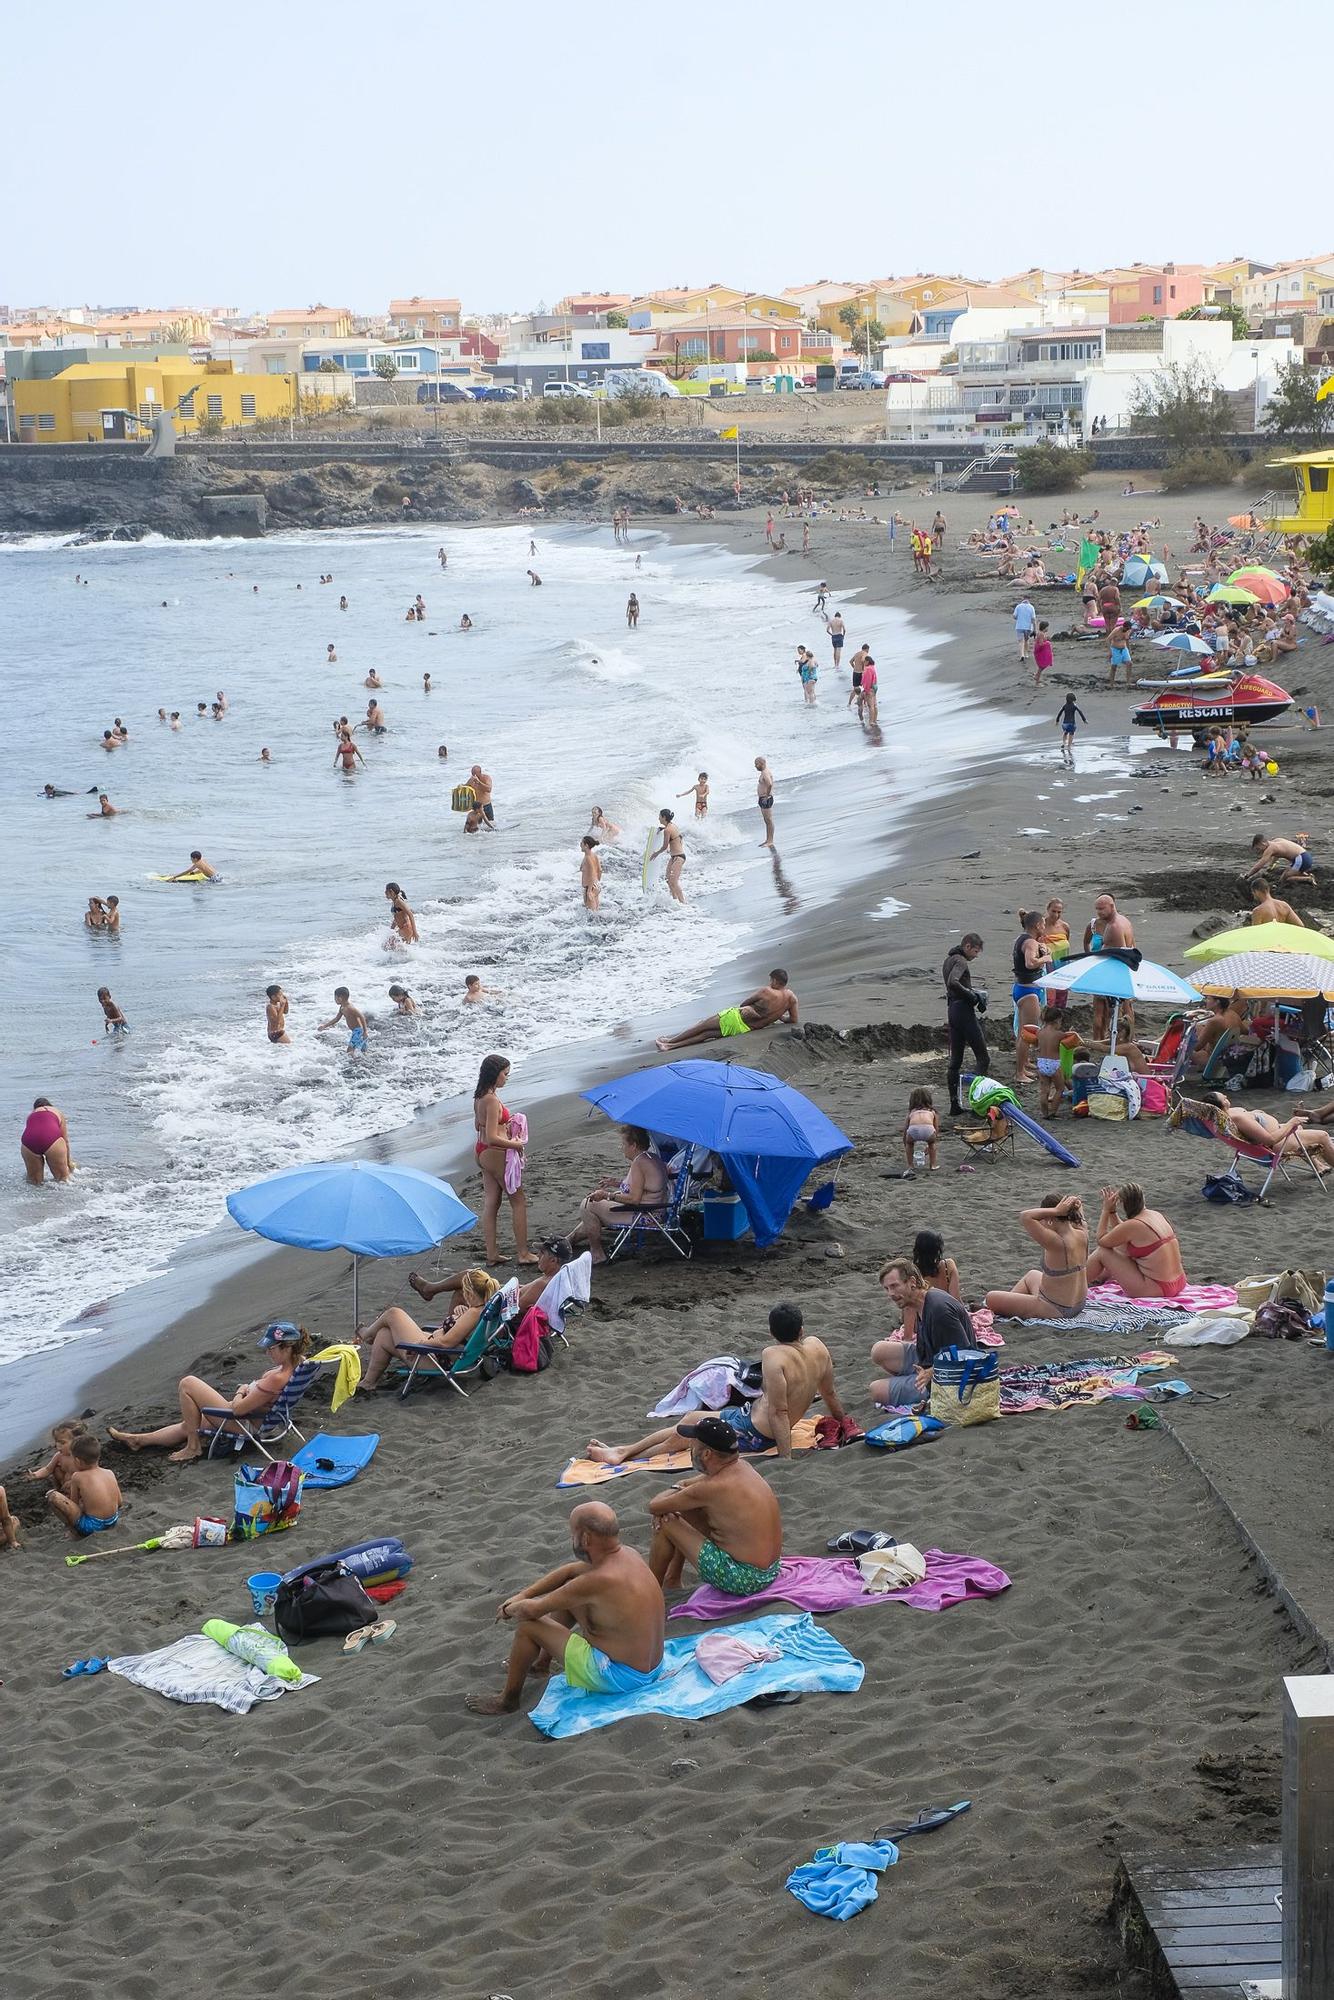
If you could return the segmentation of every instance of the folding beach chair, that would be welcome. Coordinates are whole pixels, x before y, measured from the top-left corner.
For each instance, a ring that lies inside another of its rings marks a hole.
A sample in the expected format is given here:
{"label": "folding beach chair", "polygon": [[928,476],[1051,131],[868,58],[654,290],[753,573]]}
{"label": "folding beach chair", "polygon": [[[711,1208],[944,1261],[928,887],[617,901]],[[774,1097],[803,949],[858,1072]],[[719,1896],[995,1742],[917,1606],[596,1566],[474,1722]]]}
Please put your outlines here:
{"label": "folding beach chair", "polygon": [[272,1464],[275,1456],[265,1448],[294,1433],[304,1445],[305,1440],[292,1415],[324,1364],[315,1360],[305,1360],[294,1369],[285,1388],[266,1412],[249,1418],[239,1417],[226,1406],[201,1409],[201,1418],[208,1428],[201,1426],[200,1437],[207,1440],[206,1457],[239,1452],[246,1444]]}
{"label": "folding beach chair", "polygon": [[[1169,1128],[1227,1147],[1233,1155],[1227,1174],[1241,1181],[1239,1162],[1245,1158],[1265,1166],[1267,1171],[1257,1198],[1264,1200],[1276,1172],[1291,1183],[1291,1176],[1281,1149],[1260,1145],[1239,1136],[1233,1129],[1228,1114],[1216,1106],[1183,1096],[1169,1118]],[[1298,1136],[1299,1155],[1324,1193],[1324,1179]]]}
{"label": "folding beach chair", "polygon": [[434,1374],[466,1400],[468,1392],[461,1387],[461,1379],[481,1373],[493,1332],[499,1321],[498,1303],[501,1295],[497,1293],[488,1303],[463,1348],[456,1351],[425,1343],[403,1343],[399,1351],[412,1358],[403,1371],[403,1383],[399,1392],[400,1400],[406,1400],[419,1374],[428,1381]]}
{"label": "folding beach chair", "polygon": [[690,1165],[690,1154],[688,1150],[678,1171],[667,1206],[663,1208],[641,1208],[630,1213],[608,1249],[607,1261],[612,1263],[629,1242],[640,1248],[655,1236],[665,1241],[681,1256],[689,1257],[692,1252],[691,1238],[683,1226],[682,1212],[690,1197],[693,1178]]}

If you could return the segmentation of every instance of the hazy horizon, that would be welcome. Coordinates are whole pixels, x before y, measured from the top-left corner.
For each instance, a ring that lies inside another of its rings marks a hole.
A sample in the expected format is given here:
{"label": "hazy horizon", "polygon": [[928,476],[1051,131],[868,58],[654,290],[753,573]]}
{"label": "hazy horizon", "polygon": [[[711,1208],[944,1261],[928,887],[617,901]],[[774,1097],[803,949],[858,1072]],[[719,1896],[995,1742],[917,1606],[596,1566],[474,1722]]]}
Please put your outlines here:
{"label": "hazy horizon", "polygon": [[[812,35],[809,10],[785,0],[733,22],[682,14],[666,32],[650,21],[580,35],[528,0],[507,10],[503,33],[457,8],[437,8],[419,29],[386,35],[366,9],[331,0],[312,18],[286,22],[250,0],[203,22],[155,0],[134,11],[134,58],[125,56],[125,22],[82,0],[43,18],[26,13],[10,29],[11,76],[55,82],[7,102],[8,157],[29,163],[9,202],[0,296],[9,305],[237,306],[246,311],[324,303],[376,314],[400,296],[458,296],[468,312],[526,311],[570,293],[720,282],[758,290],[930,270],[992,280],[1033,265],[1067,269],[1159,261],[1282,260],[1334,250],[1320,174],[1302,172],[1300,114],[1237,140],[1238,50],[1253,43],[1258,18],[1238,0],[1166,10],[1133,0],[1081,42],[1061,23],[1026,43],[979,0],[958,0],[946,52],[931,20],[850,21]],[[1325,10],[1298,0],[1266,32],[1275,62],[1318,46]],[[1292,158],[1287,185],[1264,162]]]}

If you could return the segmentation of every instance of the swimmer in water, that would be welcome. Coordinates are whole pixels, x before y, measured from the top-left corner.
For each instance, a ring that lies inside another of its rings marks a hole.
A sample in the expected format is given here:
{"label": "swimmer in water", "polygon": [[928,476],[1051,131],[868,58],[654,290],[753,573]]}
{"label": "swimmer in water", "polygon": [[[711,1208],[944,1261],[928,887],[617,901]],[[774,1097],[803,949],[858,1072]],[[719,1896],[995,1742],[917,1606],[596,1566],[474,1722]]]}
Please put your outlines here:
{"label": "swimmer in water", "polygon": [[438,760],[443,761],[447,760],[448,754],[447,745],[443,744],[438,745],[437,754]]}
{"label": "swimmer in water", "polygon": [[113,719],[113,733],[122,745],[128,740],[129,730],[118,716]]}
{"label": "swimmer in water", "polygon": [[466,612],[461,617],[459,629],[463,631],[470,631],[473,627],[473,622]]}
{"label": "swimmer in water", "polygon": [[580,844],[582,852],[581,873],[582,898],[585,908],[596,912],[600,906],[600,890],[602,873],[601,864],[596,852],[598,843],[595,837],[589,834],[582,837]]}
{"label": "swimmer in water", "polygon": [[109,728],[102,732],[100,746],[106,751],[113,751],[121,747],[120,741]]}
{"label": "swimmer in water", "polygon": [[334,764],[336,769],[340,764],[344,774],[352,775],[356,764],[359,760],[364,766],[365,761],[359,748],[354,742],[350,732],[344,731],[340,736],[336,746]]}
{"label": "swimmer in water", "polygon": [[160,707],[158,711],[158,719],[160,723],[164,724],[168,721],[166,709]]}
{"label": "swimmer in water", "polygon": [[429,671],[423,674],[423,692],[428,694],[432,691],[431,678]]}
{"label": "swimmer in water", "polygon": [[111,934],[119,934],[120,924],[119,897],[115,895],[109,895],[105,900],[104,912],[105,918],[104,928]]}
{"label": "swimmer in water", "polygon": [[192,849],[188,868],[164,879],[168,881],[178,882],[188,879],[193,875],[201,875],[210,880],[216,880],[216,872],[212,865],[204,859],[200,851]]}
{"label": "swimmer in water", "polygon": [[695,817],[700,820],[708,816],[709,785],[707,772],[700,772],[696,782],[677,796],[681,798],[693,795],[695,800]]}
{"label": "swimmer in water", "polygon": [[105,793],[98,793],[99,811],[85,815],[90,819],[97,819],[118,816],[119,809],[114,807]]}
{"label": "swimmer in water", "polygon": [[48,799],[75,796],[73,791],[56,787],[48,783],[43,786],[43,796]]}
{"label": "swimmer in water", "polygon": [[341,985],[334,992],[337,1008],[335,1015],[328,1021],[320,1025],[317,1032],[322,1033],[342,1023],[349,1029],[348,1052],[365,1052],[368,1046],[368,1024],[365,1014],[351,1003],[349,989]]}
{"label": "swimmer in water", "polygon": [[290,1037],[287,1031],[287,1018],[290,1002],[279,984],[271,984],[266,989],[266,1030],[269,1043],[277,1044],[290,1044]]}
{"label": "swimmer in water", "polygon": [[260,752],[258,761],[266,765],[271,764],[271,754],[268,747],[263,747]]}
{"label": "swimmer in water", "polygon": [[609,820],[600,806],[595,805],[592,810],[589,832],[601,839],[614,840],[618,838],[622,830],[619,825]]}
{"label": "swimmer in water", "polygon": [[464,1004],[478,1004],[485,998],[503,999],[503,994],[500,990],[484,986],[478,975],[468,975],[465,979],[465,987]]}
{"label": "swimmer in water", "polygon": [[201,701],[196,706],[196,713],[198,718],[202,719],[208,713],[207,704]]}
{"label": "swimmer in water", "polygon": [[326,664],[332,664],[337,663],[337,657],[335,645],[331,642],[327,645]]}
{"label": "swimmer in water", "polygon": [[384,713],[377,700],[373,699],[368,703],[366,716],[363,723],[357,725],[378,736],[385,734],[387,729]]}
{"label": "swimmer in water", "polygon": [[540,588],[542,581],[541,577],[531,568],[526,571],[531,586]]}
{"label": "swimmer in water", "polygon": [[384,893],[391,906],[391,923],[397,939],[405,944],[416,944],[419,940],[415,918],[407,902],[404,890],[395,882],[388,882],[385,887]]}
{"label": "swimmer in water", "polygon": [[372,668],[368,673],[363,683],[368,689],[382,689],[383,684],[376,670]]}
{"label": "swimmer in water", "polygon": [[339,605],[340,611],[345,612],[348,610],[348,598],[344,595],[340,596]]}
{"label": "swimmer in water", "polygon": [[179,710],[171,712],[169,727],[174,731],[179,731],[183,726]]}
{"label": "swimmer in water", "polygon": [[221,711],[225,713],[229,706],[227,698],[224,691],[218,690],[215,694],[215,701],[216,705]]}
{"label": "swimmer in water", "polygon": [[98,988],[97,997],[103,1009],[105,1024],[112,1035],[128,1033],[128,1023],[119,1007],[112,997],[107,987]]}
{"label": "swimmer in water", "polygon": [[416,1016],[419,1011],[417,1004],[406,988],[399,984],[394,984],[389,987],[389,997],[395,1001],[395,1011],[398,1015]]}
{"label": "swimmer in water", "polygon": [[85,926],[91,930],[105,930],[105,911],[102,898],[90,895],[84,919]]}

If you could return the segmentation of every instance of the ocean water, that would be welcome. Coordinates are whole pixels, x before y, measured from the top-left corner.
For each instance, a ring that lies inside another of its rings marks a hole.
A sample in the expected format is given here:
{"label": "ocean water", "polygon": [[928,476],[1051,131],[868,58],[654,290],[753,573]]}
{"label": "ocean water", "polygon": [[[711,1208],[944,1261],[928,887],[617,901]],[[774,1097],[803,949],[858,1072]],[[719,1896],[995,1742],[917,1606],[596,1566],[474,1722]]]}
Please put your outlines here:
{"label": "ocean water", "polygon": [[[970,755],[998,745],[997,725],[931,671],[931,635],[901,611],[856,609],[849,644],[868,637],[880,663],[883,743],[872,743],[845,710],[848,680],[823,661],[820,706],[804,707],[793,665],[794,644],[819,634],[808,583],[776,582],[727,551],[636,537],[642,568],[603,531],[538,527],[540,590],[528,585],[528,529],[446,527],[293,534],[266,540],[69,547],[50,537],[0,547],[0,610],[18,719],[0,775],[6,861],[0,880],[10,1170],[0,1180],[0,1361],[77,1338],[104,1317],[108,1300],[163,1271],[177,1249],[225,1220],[225,1193],[279,1167],[359,1150],[385,1152],[418,1112],[466,1092],[489,1049],[523,1057],[610,1033],[632,1048],[704,991],[721,967],[756,943],[786,878],[759,849],[752,757],[765,753],[776,775],[779,836],[820,842],[821,804],[867,778],[862,836],[891,835],[899,813]],[[39,1093],[66,1112],[79,1171],[69,1186],[31,1190],[19,1176],[17,1132]],[[686,836],[685,910],[640,877],[645,838],[662,804],[673,804]],[[365,715],[368,669],[381,675],[387,735],[358,737],[367,765],[348,778],[333,770],[333,717]],[[577,844],[597,803],[625,830],[604,858],[603,908],[592,916],[580,906]],[[476,760],[494,775],[497,833],[465,837],[448,795]],[[316,1035],[341,983],[372,1018],[369,1054],[349,1057],[343,1032]],[[383,887],[403,884],[422,932],[419,946],[391,951]],[[871,862],[875,842],[829,833],[828,892]],[[263,988],[276,979],[290,995],[292,1047],[266,1042]],[[121,936],[90,935],[81,922],[88,894],[121,896]],[[224,878],[212,887],[159,883],[198,846]],[[96,991],[106,984],[131,1023],[127,1037],[105,1037]],[[706,768],[713,810],[702,825],[679,793]],[[418,1019],[394,1018],[386,988],[400,980],[422,1008]],[[462,1004],[470,971],[503,996],[481,1007]],[[129,745],[107,755],[98,740],[117,715],[130,727]],[[230,705],[221,722],[194,713],[221,688]],[[89,820],[101,785],[123,816]],[[623,619],[631,588],[644,606],[636,632]],[[429,608],[424,624],[403,619],[418,591]],[[182,712],[179,733],[158,722],[158,707]],[[47,780],[75,796],[46,801]]]}

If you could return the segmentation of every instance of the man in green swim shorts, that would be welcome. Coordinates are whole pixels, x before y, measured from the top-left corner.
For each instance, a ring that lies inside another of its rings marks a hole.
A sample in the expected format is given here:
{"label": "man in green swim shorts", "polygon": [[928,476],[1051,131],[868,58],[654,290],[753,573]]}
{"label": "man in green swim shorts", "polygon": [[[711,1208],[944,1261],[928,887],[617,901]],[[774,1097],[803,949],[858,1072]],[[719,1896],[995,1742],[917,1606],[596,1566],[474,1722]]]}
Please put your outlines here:
{"label": "man in green swim shorts", "polygon": [[788,984],[788,972],[782,968],[773,968],[769,974],[769,984],[759,989],[737,1006],[726,1009],[675,1035],[658,1037],[655,1044],[660,1050],[667,1051],[697,1043],[746,1034],[754,1030],[772,1027],[786,1021],[796,1028],[799,1024],[798,998]]}
{"label": "man in green swim shorts", "polygon": [[745,1598],[770,1585],[778,1575],[782,1545],[782,1523],[778,1500],[767,1481],[741,1453],[736,1429],[720,1416],[705,1416],[678,1426],[682,1436],[689,1439],[696,1477],[681,1482],[648,1503],[654,1529],[648,1564],[665,1589],[680,1584],[685,1562],[694,1562],[702,1581],[727,1594]]}
{"label": "man in green swim shorts", "polygon": [[495,1620],[516,1626],[503,1689],[497,1694],[467,1694],[464,1704],[472,1713],[489,1716],[517,1712],[526,1679],[537,1669],[562,1668],[569,1684],[592,1693],[634,1693],[656,1681],[662,1670],[666,1615],[661,1586],[639,1553],[621,1546],[617,1516],[607,1504],[593,1501],[576,1505],[570,1516],[573,1561],[566,1562],[500,1604]]}

